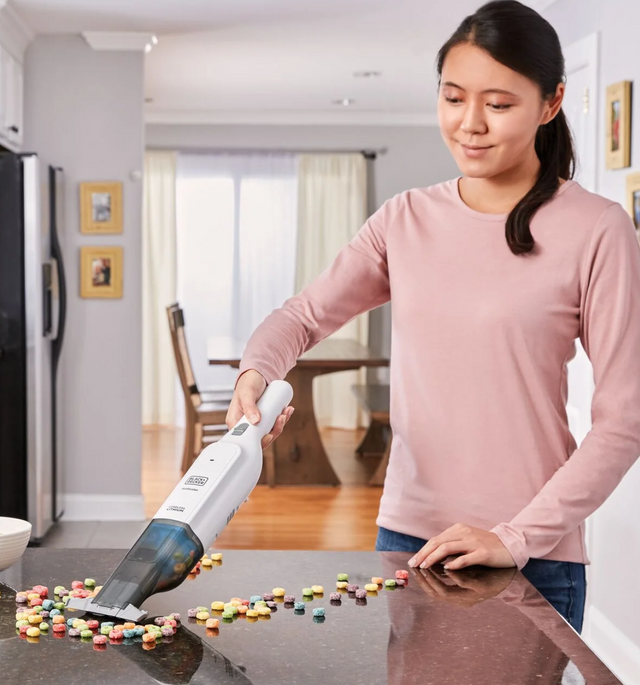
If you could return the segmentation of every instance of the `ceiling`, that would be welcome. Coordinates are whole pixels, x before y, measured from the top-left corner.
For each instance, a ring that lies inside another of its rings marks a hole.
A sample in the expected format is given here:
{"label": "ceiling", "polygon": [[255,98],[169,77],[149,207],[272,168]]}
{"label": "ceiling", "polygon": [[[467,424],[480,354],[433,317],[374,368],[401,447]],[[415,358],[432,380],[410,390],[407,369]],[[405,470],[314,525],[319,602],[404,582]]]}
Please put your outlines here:
{"label": "ceiling", "polygon": [[[247,0],[57,0],[11,0],[18,14],[35,33],[80,33],[85,31],[148,32],[157,35],[159,42],[146,57],[147,121],[205,123],[279,123],[426,124],[435,122],[436,88],[434,61],[439,48],[463,18],[482,4],[482,0]],[[531,0],[526,3],[541,11],[555,0]],[[380,71],[382,76],[370,78],[354,77],[356,71]],[[353,98],[350,107],[333,104],[332,100]]]}

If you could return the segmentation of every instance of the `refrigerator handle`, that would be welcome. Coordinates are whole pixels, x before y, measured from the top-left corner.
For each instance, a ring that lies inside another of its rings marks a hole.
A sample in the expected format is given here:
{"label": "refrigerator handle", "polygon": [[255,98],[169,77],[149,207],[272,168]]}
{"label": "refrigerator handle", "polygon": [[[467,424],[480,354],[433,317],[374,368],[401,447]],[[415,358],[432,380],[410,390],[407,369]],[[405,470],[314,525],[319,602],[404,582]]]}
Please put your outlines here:
{"label": "refrigerator handle", "polygon": [[43,336],[48,339],[55,340],[58,336],[60,313],[59,282],[59,275],[57,259],[53,258],[43,264],[43,276],[42,280],[43,288]]}

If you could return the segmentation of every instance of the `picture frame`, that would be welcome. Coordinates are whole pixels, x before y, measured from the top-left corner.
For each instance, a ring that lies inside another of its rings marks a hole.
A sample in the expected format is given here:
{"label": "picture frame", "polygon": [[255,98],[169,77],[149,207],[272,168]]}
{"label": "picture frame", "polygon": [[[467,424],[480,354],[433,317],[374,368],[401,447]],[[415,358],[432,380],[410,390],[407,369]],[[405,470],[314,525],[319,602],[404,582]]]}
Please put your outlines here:
{"label": "picture frame", "polygon": [[116,181],[107,182],[80,182],[80,229],[82,234],[117,234],[123,232],[123,214],[122,207],[123,183]]}
{"label": "picture frame", "polygon": [[626,180],[627,209],[634,223],[637,232],[640,238],[640,172],[637,172],[627,175]]}
{"label": "picture frame", "polygon": [[606,149],[605,153],[607,169],[617,169],[629,167],[631,156],[631,81],[622,81],[606,87]]}
{"label": "picture frame", "polygon": [[80,250],[80,294],[82,298],[123,298],[123,248],[119,246],[82,246]]}

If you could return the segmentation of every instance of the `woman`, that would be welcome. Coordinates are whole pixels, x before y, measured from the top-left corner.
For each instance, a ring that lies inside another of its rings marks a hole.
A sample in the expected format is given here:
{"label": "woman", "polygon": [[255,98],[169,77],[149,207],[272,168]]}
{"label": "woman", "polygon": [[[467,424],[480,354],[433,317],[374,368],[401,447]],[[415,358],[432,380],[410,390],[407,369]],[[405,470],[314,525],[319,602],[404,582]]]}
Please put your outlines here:
{"label": "woman", "polygon": [[[535,11],[514,0],[487,3],[462,23],[438,54],[438,112],[441,134],[463,175],[431,187],[410,189],[385,202],[317,280],[268,316],[251,337],[245,352],[227,422],[232,426],[244,412],[257,418],[256,401],[271,380],[284,377],[298,356],[357,315],[392,300],[391,413],[394,440],[378,516],[377,550],[416,552],[409,565],[427,568],[441,561],[454,570],[477,564],[493,567],[517,567],[577,631],[581,632],[586,590],[584,520],[606,500],[640,453],[640,253],[632,221],[619,204],[587,191],[572,179],[575,159],[570,134],[561,106],[565,88],[564,60],[556,31]],[[594,367],[593,428],[578,449],[569,429],[565,407],[567,392],[566,364],[575,354],[575,339],[579,337]],[[288,407],[264,443],[277,437],[294,409]]]}

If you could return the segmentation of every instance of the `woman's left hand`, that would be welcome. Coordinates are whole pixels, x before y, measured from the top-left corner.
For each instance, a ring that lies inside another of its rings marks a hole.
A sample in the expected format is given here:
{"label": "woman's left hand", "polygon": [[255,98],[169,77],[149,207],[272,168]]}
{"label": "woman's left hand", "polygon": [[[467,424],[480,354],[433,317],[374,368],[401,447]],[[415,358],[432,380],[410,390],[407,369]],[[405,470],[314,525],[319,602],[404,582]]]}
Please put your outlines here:
{"label": "woman's left hand", "polygon": [[447,562],[444,568],[456,570],[477,564],[498,568],[517,566],[510,553],[496,534],[479,528],[457,523],[449,528],[439,535],[432,538],[426,544],[409,562],[410,567],[428,568],[444,559],[453,555],[461,555],[452,560]]}

